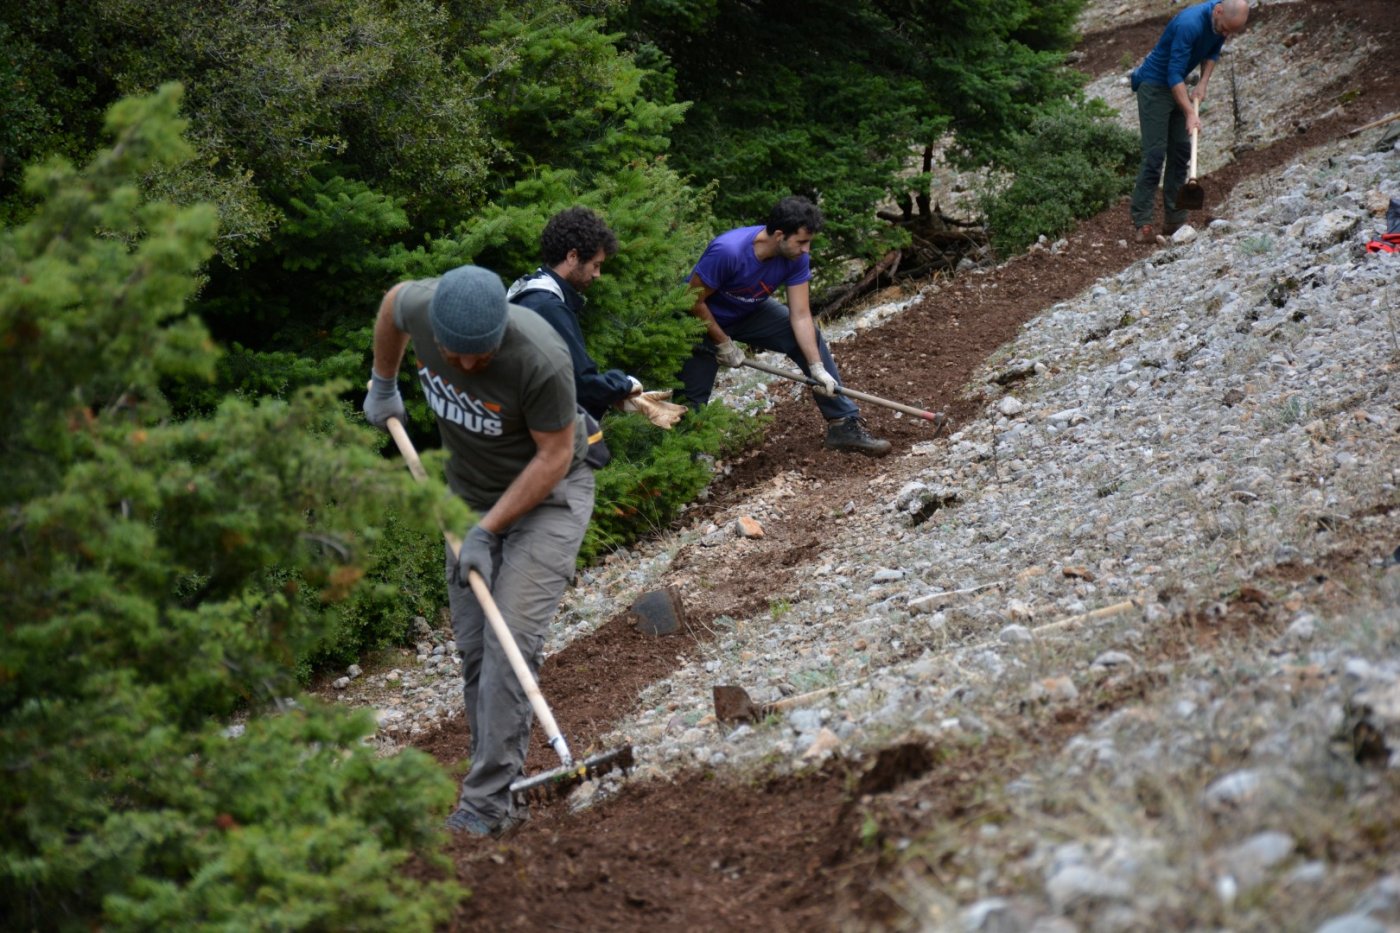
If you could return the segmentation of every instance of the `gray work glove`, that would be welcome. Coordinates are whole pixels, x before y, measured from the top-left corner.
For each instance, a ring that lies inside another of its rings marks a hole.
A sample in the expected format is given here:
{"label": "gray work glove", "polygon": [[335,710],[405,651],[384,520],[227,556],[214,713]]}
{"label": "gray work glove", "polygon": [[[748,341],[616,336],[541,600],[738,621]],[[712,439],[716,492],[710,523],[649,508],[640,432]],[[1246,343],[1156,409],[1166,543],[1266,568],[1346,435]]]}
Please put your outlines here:
{"label": "gray work glove", "polygon": [[383,430],[387,430],[387,422],[391,417],[395,418],[402,424],[408,422],[402,397],[399,390],[396,378],[388,378],[380,376],[372,370],[369,390],[362,407],[369,423]]}
{"label": "gray work glove", "polygon": [[729,367],[734,368],[742,366],[745,358],[743,351],[731,340],[727,339],[716,345],[716,356],[719,362]]}
{"label": "gray work glove", "polygon": [[814,393],[826,397],[832,397],[836,396],[837,381],[825,369],[821,363],[809,363],[810,378],[819,384],[812,387]]}
{"label": "gray work glove", "polygon": [[500,538],[479,524],[472,527],[465,536],[458,551],[458,559],[453,572],[452,584],[465,587],[469,585],[469,574],[473,569],[480,574],[486,582],[490,580],[493,563],[492,551]]}

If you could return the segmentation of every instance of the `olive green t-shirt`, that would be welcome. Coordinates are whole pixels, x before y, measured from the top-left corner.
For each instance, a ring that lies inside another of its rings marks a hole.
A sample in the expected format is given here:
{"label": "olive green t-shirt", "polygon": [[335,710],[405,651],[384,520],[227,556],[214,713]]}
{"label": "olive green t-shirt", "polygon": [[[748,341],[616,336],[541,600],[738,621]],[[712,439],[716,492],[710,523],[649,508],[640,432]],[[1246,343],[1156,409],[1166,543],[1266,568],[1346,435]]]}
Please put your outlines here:
{"label": "olive green t-shirt", "polygon": [[571,360],[564,342],[550,324],[527,308],[509,304],[507,325],[501,344],[482,373],[468,374],[446,363],[440,354],[430,325],[429,306],[439,279],[411,281],[399,289],[394,306],[395,323],[410,336],[416,357],[416,369],[426,398],[437,419],[444,446],[449,452],[447,478],[450,488],[480,512],[490,508],[536,453],[536,445],[529,431],[553,432],[573,423],[575,434],[572,468],[582,461],[588,448],[587,431],[576,403]]}

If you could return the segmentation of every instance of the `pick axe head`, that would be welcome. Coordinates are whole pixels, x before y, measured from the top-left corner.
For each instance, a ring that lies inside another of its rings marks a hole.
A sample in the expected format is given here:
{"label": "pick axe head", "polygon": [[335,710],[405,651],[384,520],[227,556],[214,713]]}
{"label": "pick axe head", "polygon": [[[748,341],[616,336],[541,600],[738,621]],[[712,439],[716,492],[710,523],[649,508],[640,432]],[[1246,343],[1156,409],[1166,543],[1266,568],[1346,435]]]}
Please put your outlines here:
{"label": "pick axe head", "polygon": [[1203,209],[1205,202],[1205,191],[1197,179],[1191,178],[1179,189],[1175,201],[1176,209],[1192,211]]}

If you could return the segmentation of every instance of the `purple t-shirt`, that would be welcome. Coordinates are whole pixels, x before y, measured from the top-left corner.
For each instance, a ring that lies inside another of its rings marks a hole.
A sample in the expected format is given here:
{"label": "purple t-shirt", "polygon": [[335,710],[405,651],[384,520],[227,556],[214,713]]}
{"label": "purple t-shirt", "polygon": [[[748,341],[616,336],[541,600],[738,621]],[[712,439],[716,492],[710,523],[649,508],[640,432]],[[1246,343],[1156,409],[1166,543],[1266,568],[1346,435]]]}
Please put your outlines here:
{"label": "purple t-shirt", "polygon": [[715,292],[706,301],[716,321],[722,328],[743,319],[752,313],[780,287],[807,283],[811,277],[809,256],[805,253],[790,261],[780,255],[765,261],[755,258],[753,244],[757,235],[766,228],[762,225],[731,230],[713,239],[691,272]]}

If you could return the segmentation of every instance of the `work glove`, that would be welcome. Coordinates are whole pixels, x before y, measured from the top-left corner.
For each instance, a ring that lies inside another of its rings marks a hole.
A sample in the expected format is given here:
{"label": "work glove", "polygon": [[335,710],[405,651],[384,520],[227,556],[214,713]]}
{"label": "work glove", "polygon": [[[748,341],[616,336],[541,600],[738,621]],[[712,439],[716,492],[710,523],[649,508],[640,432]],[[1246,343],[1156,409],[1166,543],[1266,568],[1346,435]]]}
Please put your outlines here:
{"label": "work glove", "polygon": [[734,368],[742,366],[745,358],[743,351],[731,340],[727,339],[716,345],[715,353],[719,362],[729,367]]}
{"label": "work glove", "polygon": [[821,363],[811,363],[809,366],[810,376],[817,384],[812,386],[813,393],[826,397],[832,397],[836,396],[837,381],[825,369]]}
{"label": "work glove", "polygon": [[363,404],[363,410],[369,423],[383,430],[387,430],[387,421],[392,417],[403,423],[408,422],[402,397],[399,390],[396,378],[388,378],[380,376],[372,370],[369,390]]}
{"label": "work glove", "polygon": [[635,411],[639,410],[635,400],[643,394],[643,387],[639,380],[634,376],[628,375],[627,378],[629,382],[629,391],[627,395],[616,404],[619,410],[626,412]]}
{"label": "work glove", "polygon": [[492,551],[500,538],[478,523],[468,531],[459,548],[457,562],[454,569],[452,583],[459,586],[469,586],[469,574],[473,569],[480,574],[484,580],[490,581],[493,564]]}

